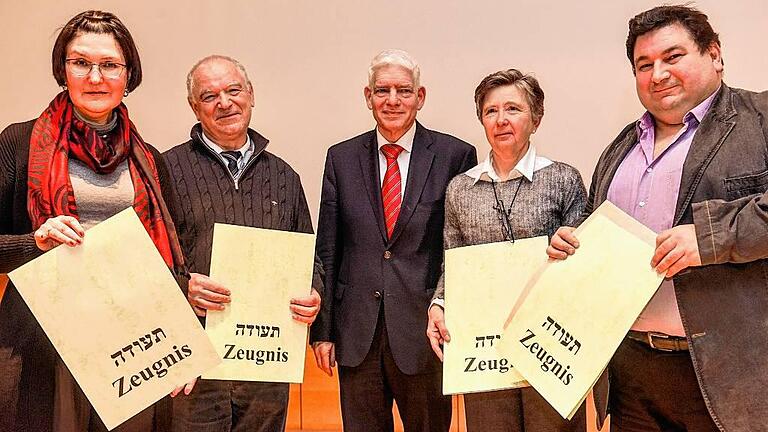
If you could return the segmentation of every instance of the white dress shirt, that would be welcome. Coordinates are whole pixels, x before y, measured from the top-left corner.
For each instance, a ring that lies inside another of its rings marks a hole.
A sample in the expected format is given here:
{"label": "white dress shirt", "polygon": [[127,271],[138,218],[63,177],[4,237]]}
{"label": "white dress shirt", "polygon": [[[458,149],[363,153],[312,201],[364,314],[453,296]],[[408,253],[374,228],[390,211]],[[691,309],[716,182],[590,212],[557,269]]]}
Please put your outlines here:
{"label": "white dress shirt", "polygon": [[380,181],[380,186],[382,186],[387,167],[386,157],[381,151],[381,146],[388,144],[396,144],[400,146],[404,149],[398,156],[397,161],[401,178],[401,200],[404,199],[410,158],[412,150],[416,127],[416,122],[410,128],[397,142],[391,143],[379,132],[378,127],[376,130],[378,149]]}

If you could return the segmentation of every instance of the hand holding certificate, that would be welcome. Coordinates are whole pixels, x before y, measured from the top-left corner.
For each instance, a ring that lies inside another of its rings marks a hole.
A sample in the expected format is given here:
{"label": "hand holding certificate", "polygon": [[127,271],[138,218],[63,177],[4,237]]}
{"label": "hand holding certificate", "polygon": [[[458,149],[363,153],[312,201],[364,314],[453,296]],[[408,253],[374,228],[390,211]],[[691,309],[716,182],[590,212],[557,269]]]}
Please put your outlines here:
{"label": "hand holding certificate", "polygon": [[655,249],[655,233],[621,211],[609,202],[604,202],[574,233],[581,243],[578,251],[563,261],[551,261],[545,264],[530,281],[521,300],[512,310],[498,349],[513,360],[515,367],[564,418],[571,418],[583,401],[635,320],[657,289],[664,276],[658,273],[649,265]]}
{"label": "hand holding certificate", "polygon": [[206,330],[223,361],[221,365],[202,376],[207,379],[218,379],[301,383],[303,376],[307,331],[306,324],[293,319],[289,307],[291,299],[307,295],[312,281],[314,250],[314,235],[220,224],[215,224],[211,266],[211,279],[231,290],[231,302],[222,310],[207,310]]}
{"label": "hand holding certificate", "polygon": [[451,341],[444,345],[443,394],[475,392],[527,386],[524,378],[514,369],[511,361],[499,352],[497,348],[502,337],[504,322],[527,282],[534,273],[546,260],[545,250],[547,243],[546,236],[518,240],[513,243],[501,242],[446,250],[445,263],[445,322],[451,334]]}
{"label": "hand holding certificate", "polygon": [[10,273],[11,279],[100,417],[110,430],[169,393],[178,385],[189,381],[220,362],[216,353],[174,279],[133,209],[129,208],[89,230],[83,244],[74,248],[58,247]]}

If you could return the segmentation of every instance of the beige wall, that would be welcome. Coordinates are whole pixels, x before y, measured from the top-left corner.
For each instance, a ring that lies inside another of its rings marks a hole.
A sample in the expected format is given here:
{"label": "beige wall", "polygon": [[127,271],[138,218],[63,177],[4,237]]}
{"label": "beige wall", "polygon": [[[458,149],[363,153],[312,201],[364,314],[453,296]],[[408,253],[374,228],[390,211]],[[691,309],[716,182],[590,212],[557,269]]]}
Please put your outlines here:
{"label": "beige wall", "polygon": [[[373,121],[362,97],[368,61],[379,50],[395,46],[409,51],[421,62],[423,83],[427,88],[427,102],[418,118],[428,127],[448,132],[476,144],[482,158],[489,148],[474,114],[473,89],[482,77],[501,68],[513,67],[536,73],[546,93],[546,115],[534,141],[542,153],[576,166],[588,182],[600,151],[624,125],[643,112],[634,93],[632,76],[623,50],[628,18],[657,3],[645,0],[625,1],[465,1],[459,0],[401,1],[280,1],[276,0],[226,1],[25,1],[0,0],[0,66],[0,126],[36,117],[58,91],[50,71],[50,53],[58,28],[80,10],[97,7],[114,12],[124,21],[137,41],[144,66],[144,83],[124,101],[144,138],[163,150],[185,140],[195,119],[185,100],[185,74],[196,59],[211,53],[229,54],[241,60],[249,70],[257,96],[251,125],[272,140],[268,149],[287,160],[301,175],[315,220],[325,151],[330,145],[373,127]],[[768,40],[768,3],[762,0],[698,1],[721,35],[728,84],[760,91],[768,87],[766,44]]]}

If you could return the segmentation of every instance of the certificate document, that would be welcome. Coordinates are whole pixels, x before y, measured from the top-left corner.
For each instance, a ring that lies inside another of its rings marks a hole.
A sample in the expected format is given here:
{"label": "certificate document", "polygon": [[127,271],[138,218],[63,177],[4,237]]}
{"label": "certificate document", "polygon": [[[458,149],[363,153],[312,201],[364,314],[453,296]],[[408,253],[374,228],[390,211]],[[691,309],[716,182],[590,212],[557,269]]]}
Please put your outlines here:
{"label": "certificate document", "polygon": [[500,342],[500,351],[511,358],[516,368],[539,393],[565,418],[570,419],[583,401],[634,322],[653,295],[664,278],[649,265],[655,250],[655,233],[606,201],[574,232],[581,243],[575,254],[562,261],[553,260],[545,264],[524,289],[530,293],[513,309]]}
{"label": "certificate document", "polygon": [[315,235],[221,224],[215,224],[210,277],[231,291],[231,301],[223,311],[207,311],[206,330],[223,362],[202,376],[209,379],[284,382],[302,383],[303,377],[308,325],[293,320],[289,306],[291,298],[305,296],[310,293],[313,274]]}
{"label": "certificate document", "polygon": [[530,278],[547,260],[546,250],[548,243],[547,236],[495,243],[450,249],[445,251],[445,321],[452,340],[444,345],[443,390],[444,394],[486,391],[527,386],[524,378],[515,370],[509,358],[498,351],[505,320]]}
{"label": "certificate document", "polygon": [[220,362],[219,358],[183,294],[133,209],[129,208],[86,231],[83,243],[77,247],[59,246],[13,271],[9,276],[107,428],[112,429],[169,393],[178,385],[184,384]]}

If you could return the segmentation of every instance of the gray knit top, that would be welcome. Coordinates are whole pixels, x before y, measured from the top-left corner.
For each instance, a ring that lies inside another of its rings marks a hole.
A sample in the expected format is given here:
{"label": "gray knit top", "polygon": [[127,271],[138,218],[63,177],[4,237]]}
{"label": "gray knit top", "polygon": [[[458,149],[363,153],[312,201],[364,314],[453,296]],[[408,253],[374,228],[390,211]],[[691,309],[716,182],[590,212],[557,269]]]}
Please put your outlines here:
{"label": "gray knit top", "polygon": [[[533,173],[531,182],[523,176],[503,182],[496,182],[495,186],[498,197],[508,209],[516,192],[518,192],[511,209],[510,219],[515,239],[519,239],[546,235],[550,238],[560,226],[574,226],[579,219],[586,203],[586,190],[580,174],[576,169],[564,163],[555,162]],[[444,249],[505,241],[504,235],[497,211],[493,208],[496,204],[492,182],[483,180],[477,181],[465,174],[460,174],[452,179],[447,188],[445,202]],[[444,298],[444,273],[440,278],[433,298]]]}

